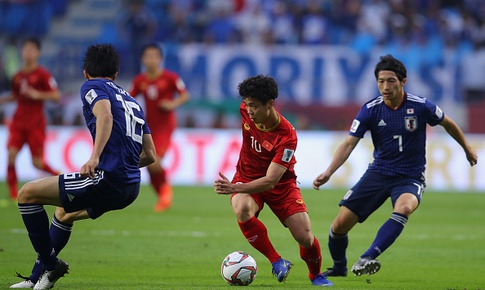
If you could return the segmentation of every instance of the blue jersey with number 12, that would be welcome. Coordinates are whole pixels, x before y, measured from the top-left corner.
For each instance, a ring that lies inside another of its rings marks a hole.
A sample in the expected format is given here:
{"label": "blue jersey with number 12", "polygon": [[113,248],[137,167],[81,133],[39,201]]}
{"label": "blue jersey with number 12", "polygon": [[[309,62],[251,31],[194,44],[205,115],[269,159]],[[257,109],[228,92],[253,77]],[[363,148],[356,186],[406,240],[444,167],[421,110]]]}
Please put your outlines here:
{"label": "blue jersey with number 12", "polygon": [[110,80],[104,79],[89,79],[81,86],[81,97],[83,105],[83,115],[94,142],[96,133],[96,118],[92,112],[94,105],[100,100],[109,100],[113,117],[113,122],[112,131],[108,141],[101,155],[98,167],[116,181],[122,183],[131,183],[140,182],[140,173],[139,166],[140,156],[142,149],[142,138],[143,134],[150,134],[150,131],[145,120],[144,113],[140,105],[124,90]]}
{"label": "blue jersey with number 12", "polygon": [[374,160],[369,166],[369,170],[385,175],[416,178],[424,180],[424,174],[426,162],[425,154],[426,140],[426,124],[434,126],[440,123],[444,118],[444,114],[440,108],[425,98],[406,93],[404,99],[401,105],[395,110],[385,105],[382,95],[364,104],[354,121],[351,127],[349,134],[359,138],[363,138],[366,131],[370,130],[374,147]]}

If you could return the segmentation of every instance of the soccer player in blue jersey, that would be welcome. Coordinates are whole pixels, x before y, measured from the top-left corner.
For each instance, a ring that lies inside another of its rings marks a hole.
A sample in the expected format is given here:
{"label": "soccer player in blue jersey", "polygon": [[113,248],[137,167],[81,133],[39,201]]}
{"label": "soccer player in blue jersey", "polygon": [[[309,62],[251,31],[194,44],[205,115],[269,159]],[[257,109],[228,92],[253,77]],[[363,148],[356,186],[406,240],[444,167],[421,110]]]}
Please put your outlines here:
{"label": "soccer player in blue jersey", "polygon": [[341,209],[330,227],[328,245],[334,264],[332,268],[328,268],[324,274],[328,276],[347,276],[346,249],[348,245],[348,233],[358,221],[362,223],[390,197],[393,205],[393,211],[390,218],[381,226],[371,246],[361,256],[351,269],[355,276],[375,274],[380,268],[380,262],[376,258],[390,246],[401,233],[409,217],[418,207],[425,187],[424,176],[425,169],[426,125],[435,126],[439,124],[445,128],[446,132],[460,144],[470,165],[474,166],[477,162],[477,154],[470,146],[461,130],[453,120],[444,114],[440,108],[427,99],[405,92],[404,87],[406,80],[406,69],[402,62],[389,55],[381,57],[374,70],[380,96],[366,103],[357,115],[351,126],[349,135],[339,147],[326,171],[317,176],[313,183],[314,188],[317,189],[328,181],[332,175],[347,159],[366,131],[370,131],[374,147],[374,160],[361,178],[345,195],[339,204]]}
{"label": "soccer player in blue jersey", "polygon": [[[67,174],[36,180],[25,184],[18,193],[18,206],[32,244],[38,256],[30,277],[24,277],[25,281],[12,285],[11,288],[51,289],[58,279],[68,272],[68,264],[56,257],[68,242],[74,221],[91,218],[96,219],[106,212],[124,208],[133,202],[138,195],[140,187],[140,168],[155,161],[155,148],[141,107],[126,91],[114,83],[119,69],[120,58],[114,47],[109,44],[100,44],[88,47],[83,62],[84,75],[87,80],[81,87],[81,96],[85,120],[94,142],[93,150],[90,158],[81,168],[80,172]],[[57,205],[50,227],[47,215],[43,205]]]}

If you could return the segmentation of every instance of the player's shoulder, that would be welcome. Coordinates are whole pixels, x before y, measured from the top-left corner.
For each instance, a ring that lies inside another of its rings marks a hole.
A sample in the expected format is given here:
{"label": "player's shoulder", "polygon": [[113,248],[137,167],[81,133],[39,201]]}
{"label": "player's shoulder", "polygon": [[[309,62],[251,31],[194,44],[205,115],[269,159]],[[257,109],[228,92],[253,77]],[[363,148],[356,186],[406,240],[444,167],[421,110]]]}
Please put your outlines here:
{"label": "player's shoulder", "polygon": [[406,93],[406,100],[412,103],[421,104],[425,104],[427,101],[427,99],[423,97],[409,93]]}
{"label": "player's shoulder", "polygon": [[133,82],[136,83],[143,81],[146,79],[147,79],[146,73],[140,73],[138,74],[133,78]]}
{"label": "player's shoulder", "polygon": [[166,80],[170,80],[170,82],[175,83],[182,81],[183,82],[179,75],[176,72],[165,69],[164,68],[163,74],[159,77]]}
{"label": "player's shoulder", "polygon": [[106,82],[100,79],[90,79],[88,80],[87,80],[82,84],[81,89],[94,89],[104,87],[104,86]]}
{"label": "player's shoulder", "polygon": [[295,127],[292,125],[290,121],[286,119],[283,115],[280,114],[280,124],[279,129],[283,131],[285,135],[289,136],[292,138],[296,138],[297,135]]}
{"label": "player's shoulder", "polygon": [[39,65],[35,70],[35,74],[41,75],[49,77],[51,76],[51,74],[49,70],[43,66]]}
{"label": "player's shoulder", "polygon": [[173,78],[179,78],[179,75],[174,71],[166,69],[163,70],[165,71],[163,71],[166,77],[167,76]]}
{"label": "player's shoulder", "polygon": [[364,109],[371,109],[383,104],[384,103],[384,99],[383,96],[380,95],[380,96],[374,98],[366,102],[362,107]]}

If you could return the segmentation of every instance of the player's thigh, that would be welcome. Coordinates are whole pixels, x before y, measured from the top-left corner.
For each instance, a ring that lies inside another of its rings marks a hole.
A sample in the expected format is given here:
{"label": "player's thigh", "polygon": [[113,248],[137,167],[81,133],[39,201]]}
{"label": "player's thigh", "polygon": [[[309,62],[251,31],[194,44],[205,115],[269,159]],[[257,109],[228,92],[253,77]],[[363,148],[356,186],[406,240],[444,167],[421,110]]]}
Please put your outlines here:
{"label": "player's thigh", "polygon": [[162,159],[165,155],[171,143],[171,137],[173,132],[173,128],[168,128],[164,129],[157,129],[154,131],[152,131],[152,137],[156,151],[157,156],[161,157]]}
{"label": "player's thigh", "polygon": [[19,203],[28,203],[48,205],[52,205],[61,206],[61,202],[59,196],[59,176],[51,176],[44,178],[35,180],[27,183],[22,186],[18,193],[18,199]]}
{"label": "player's thigh", "polygon": [[257,201],[258,197],[258,194],[254,194],[236,193],[231,196],[231,205],[234,212],[236,216],[244,214],[251,216],[255,215],[262,209],[262,205],[260,206]]}
{"label": "player's thigh", "polygon": [[37,163],[39,159],[42,163],[42,161],[44,150],[44,144],[46,136],[45,133],[45,127],[38,127],[31,130],[30,130],[27,138],[27,142],[31,152],[33,158],[37,158]]}
{"label": "player's thigh", "polygon": [[418,180],[409,179],[401,182],[394,187],[391,193],[391,198],[393,206],[394,211],[408,216],[417,209],[420,203],[422,195],[424,191],[425,186]]}
{"label": "player's thigh", "polygon": [[341,207],[344,206],[359,217],[359,222],[363,222],[385,202],[389,198],[392,185],[393,178],[376,173],[367,171],[361,178],[345,195],[339,204]]}
{"label": "player's thigh", "polygon": [[306,247],[310,247],[313,243],[313,239],[314,239],[313,235],[311,231],[311,225],[309,215],[305,212],[300,212],[292,215],[287,218],[283,223],[287,226],[295,240],[303,246]]}
{"label": "player's thigh", "polygon": [[14,126],[11,125],[9,129],[9,133],[7,141],[7,147],[9,154],[9,162],[10,160],[11,155],[12,153],[12,158],[15,158],[25,143],[27,143],[27,136],[28,134],[22,128],[18,128]]}
{"label": "player's thigh", "polygon": [[90,217],[87,210],[82,210],[74,212],[68,213],[65,211],[63,207],[56,207],[55,214],[56,218],[61,222],[71,224],[76,221],[79,220],[89,219]]}
{"label": "player's thigh", "polygon": [[331,227],[332,232],[336,234],[344,235],[348,233],[355,225],[359,221],[359,217],[353,212],[345,206],[341,206],[339,212],[337,216],[334,220]]}

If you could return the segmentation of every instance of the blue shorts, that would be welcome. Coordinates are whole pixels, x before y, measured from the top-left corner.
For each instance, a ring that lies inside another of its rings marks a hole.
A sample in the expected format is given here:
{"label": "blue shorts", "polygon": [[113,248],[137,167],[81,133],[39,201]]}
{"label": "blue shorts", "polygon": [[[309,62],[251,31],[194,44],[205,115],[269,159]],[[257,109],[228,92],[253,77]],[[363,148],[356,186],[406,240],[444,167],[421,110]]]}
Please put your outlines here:
{"label": "blue shorts", "polygon": [[91,219],[96,219],[106,212],[124,208],[132,203],[138,196],[140,188],[140,183],[121,184],[112,180],[106,172],[99,170],[96,173],[95,178],[83,177],[77,172],[63,174],[59,176],[59,181],[60,199],[64,209],[68,213],[86,209]]}
{"label": "blue shorts", "polygon": [[393,207],[399,196],[405,193],[410,193],[415,195],[420,203],[425,186],[423,182],[417,179],[397,176],[388,176],[369,171],[366,172],[357,183],[348,191],[339,204],[341,206],[345,206],[353,212],[359,217],[359,222],[362,223],[390,197],[391,197]]}

